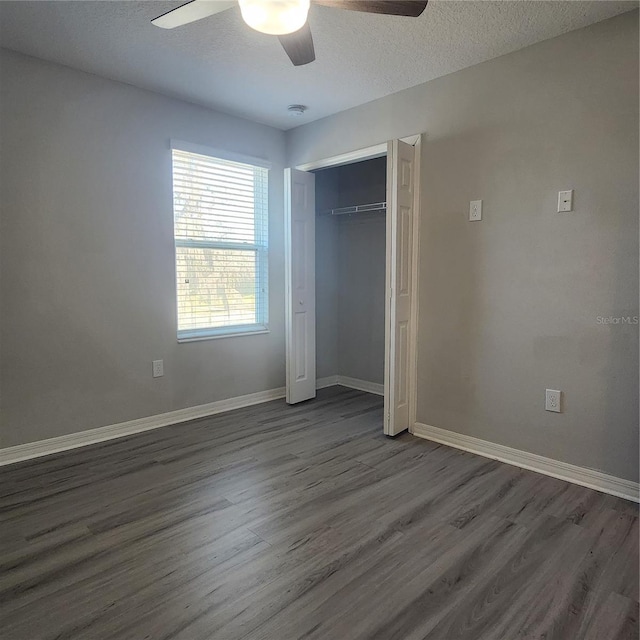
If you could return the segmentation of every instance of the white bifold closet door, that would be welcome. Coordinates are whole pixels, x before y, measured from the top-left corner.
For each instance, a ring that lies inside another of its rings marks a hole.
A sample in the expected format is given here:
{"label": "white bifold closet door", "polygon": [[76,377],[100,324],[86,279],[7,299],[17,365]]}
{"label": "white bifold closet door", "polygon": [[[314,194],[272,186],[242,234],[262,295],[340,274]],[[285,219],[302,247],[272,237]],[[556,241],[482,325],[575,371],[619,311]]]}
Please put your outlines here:
{"label": "white bifold closet door", "polygon": [[415,147],[398,140],[388,142],[387,169],[386,271],[385,347],[384,408],[384,433],[393,436],[409,428],[410,424],[410,327],[412,308],[413,246],[415,170]]}
{"label": "white bifold closet door", "polygon": [[293,169],[285,169],[285,222],[286,300],[286,402],[292,404],[313,398],[316,394],[315,270],[315,178],[314,174]]}
{"label": "white bifold closet door", "polygon": [[[415,147],[398,140],[388,142],[387,157],[386,293],[385,318],[384,434],[395,435],[410,427],[410,339],[412,304],[414,203],[415,189]],[[316,396],[315,280],[315,175],[292,169],[285,169],[286,340],[286,399],[291,405]]]}

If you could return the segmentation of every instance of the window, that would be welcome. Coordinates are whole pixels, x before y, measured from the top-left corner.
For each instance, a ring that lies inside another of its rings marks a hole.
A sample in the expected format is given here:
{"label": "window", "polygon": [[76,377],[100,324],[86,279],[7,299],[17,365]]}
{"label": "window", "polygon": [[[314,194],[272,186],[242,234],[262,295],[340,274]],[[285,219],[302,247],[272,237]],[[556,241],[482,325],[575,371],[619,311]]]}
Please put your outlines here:
{"label": "window", "polygon": [[199,149],[197,153],[174,147],[172,151],[173,170],[174,231],[176,263],[178,340],[189,340],[267,331],[268,319],[268,167],[215,157]]}

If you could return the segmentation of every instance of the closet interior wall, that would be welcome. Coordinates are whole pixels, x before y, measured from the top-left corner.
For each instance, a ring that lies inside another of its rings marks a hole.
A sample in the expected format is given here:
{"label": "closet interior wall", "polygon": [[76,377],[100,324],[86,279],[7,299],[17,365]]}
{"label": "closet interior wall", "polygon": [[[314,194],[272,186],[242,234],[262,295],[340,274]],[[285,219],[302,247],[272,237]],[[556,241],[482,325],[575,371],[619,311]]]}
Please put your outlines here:
{"label": "closet interior wall", "polygon": [[363,213],[348,215],[322,215],[326,210],[386,201],[386,156],[361,162],[316,172],[316,315],[317,378],[340,375],[380,384],[384,382],[385,284],[385,212]]}

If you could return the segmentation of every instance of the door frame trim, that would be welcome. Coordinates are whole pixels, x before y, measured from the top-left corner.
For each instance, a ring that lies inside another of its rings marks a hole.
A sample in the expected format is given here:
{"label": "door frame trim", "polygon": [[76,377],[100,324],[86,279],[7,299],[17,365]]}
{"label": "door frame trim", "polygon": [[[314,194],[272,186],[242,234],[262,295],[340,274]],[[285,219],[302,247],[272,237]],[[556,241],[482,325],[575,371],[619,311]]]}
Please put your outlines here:
{"label": "door frame trim", "polygon": [[[388,148],[388,141],[385,142],[334,156],[294,166],[295,170],[308,171],[350,164],[369,159],[386,156]],[[398,139],[415,147],[421,140],[423,134],[416,134]]]}
{"label": "door frame trim", "polygon": [[413,433],[417,418],[417,377],[418,357],[417,359],[419,308],[419,291],[420,241],[421,197],[421,159],[423,139],[423,135],[419,135],[413,146],[415,147],[414,164],[414,178],[413,227],[412,231],[413,235],[412,260],[412,292],[411,325],[409,335],[409,378],[408,382],[409,390],[409,432]]}
{"label": "door frame trim", "polygon": [[[412,294],[411,329],[409,333],[409,355],[410,359],[409,368],[409,432],[413,433],[417,417],[417,331],[419,299],[418,295],[419,241],[421,192],[421,157],[423,140],[427,135],[423,133],[399,138],[402,142],[409,144],[415,148],[414,171],[415,188],[414,193],[414,201],[412,262],[411,267],[413,276],[412,281]],[[378,144],[337,155],[297,165],[293,168],[303,171],[308,171],[350,164],[369,159],[386,156],[388,152],[388,140]],[[386,305],[385,306],[385,324],[388,320]]]}

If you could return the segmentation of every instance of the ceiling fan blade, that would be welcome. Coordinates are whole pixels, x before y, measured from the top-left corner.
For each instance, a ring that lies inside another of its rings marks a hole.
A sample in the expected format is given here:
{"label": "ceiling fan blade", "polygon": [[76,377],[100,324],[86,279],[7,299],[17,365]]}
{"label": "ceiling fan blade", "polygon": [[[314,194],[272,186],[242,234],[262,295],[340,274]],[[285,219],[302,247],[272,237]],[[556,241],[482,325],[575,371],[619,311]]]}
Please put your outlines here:
{"label": "ceiling fan blade", "polygon": [[152,20],[152,24],[161,28],[170,29],[190,23],[226,10],[237,5],[236,0],[194,0],[176,8]]}
{"label": "ceiling fan blade", "polygon": [[428,4],[428,0],[312,0],[313,3],[322,6],[357,11],[390,15],[412,17],[416,17],[420,16]]}
{"label": "ceiling fan blade", "polygon": [[311,32],[308,22],[303,27],[294,33],[278,36],[281,43],[287,54],[295,66],[299,66],[307,64],[315,60],[315,51]]}

